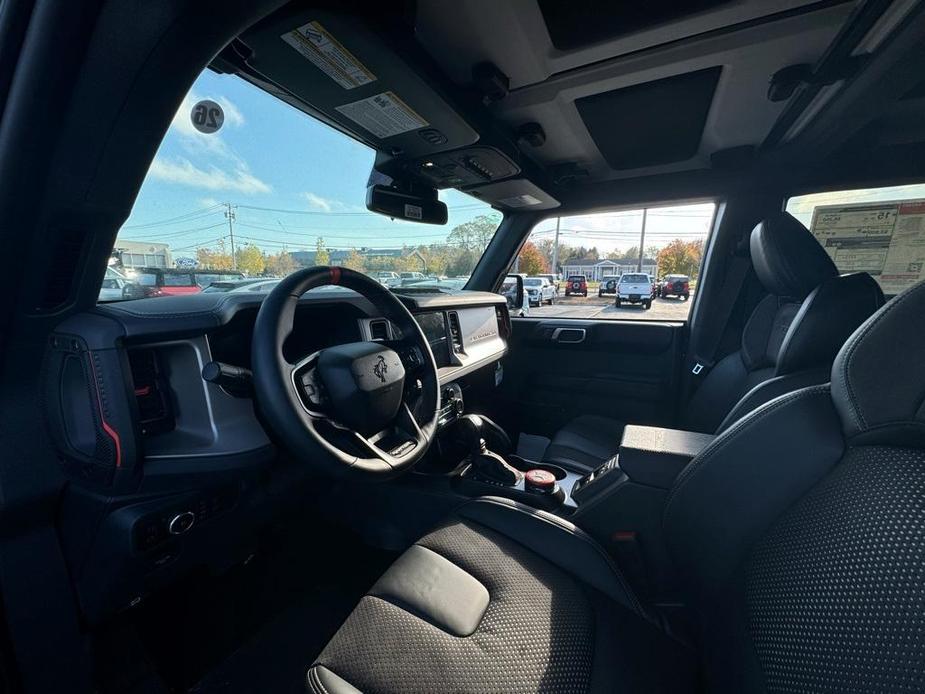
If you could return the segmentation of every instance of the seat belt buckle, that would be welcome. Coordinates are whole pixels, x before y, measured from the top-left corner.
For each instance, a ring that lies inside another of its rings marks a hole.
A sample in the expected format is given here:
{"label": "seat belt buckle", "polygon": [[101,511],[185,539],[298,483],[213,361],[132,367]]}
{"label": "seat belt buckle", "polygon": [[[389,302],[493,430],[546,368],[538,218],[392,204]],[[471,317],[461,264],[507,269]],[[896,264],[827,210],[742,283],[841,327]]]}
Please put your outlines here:
{"label": "seat belt buckle", "polygon": [[691,370],[691,373],[696,376],[698,376],[709,370],[714,364],[705,360],[694,360],[694,364]]}

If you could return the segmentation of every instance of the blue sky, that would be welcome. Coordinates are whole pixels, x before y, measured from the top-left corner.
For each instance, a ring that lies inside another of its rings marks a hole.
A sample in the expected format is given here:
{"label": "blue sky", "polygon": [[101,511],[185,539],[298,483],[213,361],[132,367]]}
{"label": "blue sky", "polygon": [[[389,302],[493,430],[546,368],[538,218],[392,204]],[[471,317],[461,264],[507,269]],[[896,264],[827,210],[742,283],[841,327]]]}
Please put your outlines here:
{"label": "blue sky", "polygon": [[[235,238],[238,243],[252,242],[268,251],[314,249],[317,237],[323,236],[329,248],[384,247],[440,242],[455,225],[491,211],[487,205],[453,190],[440,193],[449,208],[449,222],[445,227],[397,222],[365,210],[366,183],[374,158],[373,151],[233,76],[217,75],[206,70],[197,80],[176,115],[152,163],[131,214],[120,233],[121,239],[169,243],[176,256],[194,255],[197,245],[212,246],[229,231],[221,202],[236,204]],[[220,102],[225,114],[224,126],[216,133],[208,135],[197,132],[190,122],[191,107],[202,98]]]}
{"label": "blue sky", "polygon": [[[365,187],[374,157],[373,151],[237,78],[204,71],[182,103],[151,166],[131,214],[120,233],[120,239],[169,243],[175,257],[194,256],[197,246],[212,247],[229,232],[222,202],[236,204],[235,241],[255,244],[267,251],[314,249],[318,236],[323,236],[329,248],[394,247],[442,242],[453,226],[492,211],[486,204],[453,190],[440,192],[449,209],[449,223],[442,227],[393,221],[365,210]],[[641,210],[627,210],[562,218],[562,244],[597,246],[600,250],[625,249],[638,244],[641,225]],[[646,246],[662,246],[677,237],[689,239],[706,235],[714,207],[711,203],[649,210]],[[197,132],[189,119],[193,105],[201,99],[211,99],[222,104],[226,119],[219,132],[208,135]],[[550,238],[556,221],[551,218],[537,225],[535,239]]]}

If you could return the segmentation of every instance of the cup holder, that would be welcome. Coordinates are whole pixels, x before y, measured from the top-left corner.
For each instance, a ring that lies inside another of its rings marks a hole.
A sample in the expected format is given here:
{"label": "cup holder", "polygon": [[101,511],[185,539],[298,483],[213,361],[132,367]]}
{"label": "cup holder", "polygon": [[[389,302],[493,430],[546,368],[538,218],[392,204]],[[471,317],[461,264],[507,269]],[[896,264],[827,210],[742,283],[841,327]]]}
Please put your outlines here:
{"label": "cup holder", "polygon": [[567,474],[566,470],[556,465],[537,462],[524,459],[516,455],[511,455],[506,458],[508,464],[522,472],[526,472],[533,469],[540,469],[545,470],[553,474],[558,482],[566,478]]}

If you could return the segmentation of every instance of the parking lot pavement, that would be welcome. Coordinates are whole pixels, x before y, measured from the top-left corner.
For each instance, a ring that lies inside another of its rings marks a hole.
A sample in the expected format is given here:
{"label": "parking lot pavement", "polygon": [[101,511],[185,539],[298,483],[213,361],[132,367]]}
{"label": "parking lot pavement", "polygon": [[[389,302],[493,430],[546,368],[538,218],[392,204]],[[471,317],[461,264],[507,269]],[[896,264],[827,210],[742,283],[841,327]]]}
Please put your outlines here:
{"label": "parking lot pavement", "polygon": [[598,297],[595,293],[585,298],[573,296],[568,297],[560,296],[553,306],[530,307],[528,317],[550,318],[561,317],[596,319],[637,320],[659,320],[682,321],[687,318],[690,306],[690,300],[686,301],[674,298],[663,299],[659,298],[654,299],[650,310],[644,310],[641,305],[625,305],[619,308],[615,306],[613,296]]}

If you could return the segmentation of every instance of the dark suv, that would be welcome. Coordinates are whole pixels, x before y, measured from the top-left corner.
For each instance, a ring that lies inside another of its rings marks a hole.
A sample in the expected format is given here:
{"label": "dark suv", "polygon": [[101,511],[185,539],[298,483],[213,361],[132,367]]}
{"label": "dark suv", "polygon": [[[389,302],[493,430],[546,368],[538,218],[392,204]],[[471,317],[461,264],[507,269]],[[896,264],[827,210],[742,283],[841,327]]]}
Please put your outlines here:
{"label": "dark suv", "polygon": [[565,292],[565,296],[576,295],[587,297],[588,293],[587,284],[587,280],[585,275],[570,275],[567,280]]}
{"label": "dark suv", "polygon": [[689,277],[685,275],[675,274],[665,276],[659,284],[658,289],[658,294],[661,298],[665,298],[669,296],[675,296],[685,300],[689,299],[690,292],[689,287]]}

